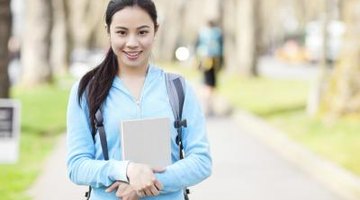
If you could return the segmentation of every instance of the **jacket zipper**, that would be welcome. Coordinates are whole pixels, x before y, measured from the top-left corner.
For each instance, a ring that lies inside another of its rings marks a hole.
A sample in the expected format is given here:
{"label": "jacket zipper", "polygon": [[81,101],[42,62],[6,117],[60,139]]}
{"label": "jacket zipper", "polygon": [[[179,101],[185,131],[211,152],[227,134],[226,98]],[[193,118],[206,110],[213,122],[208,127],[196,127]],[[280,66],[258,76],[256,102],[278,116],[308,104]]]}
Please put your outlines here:
{"label": "jacket zipper", "polygon": [[141,118],[141,97],[140,100],[138,100],[134,99],[135,103],[137,106],[138,119],[139,118]]}
{"label": "jacket zipper", "polygon": [[141,98],[137,99],[133,97],[133,99],[135,103],[137,106],[138,118],[142,118],[142,110],[141,105],[142,101],[145,88],[146,84],[147,84],[148,74],[146,74],[142,89],[141,90],[140,97]]}

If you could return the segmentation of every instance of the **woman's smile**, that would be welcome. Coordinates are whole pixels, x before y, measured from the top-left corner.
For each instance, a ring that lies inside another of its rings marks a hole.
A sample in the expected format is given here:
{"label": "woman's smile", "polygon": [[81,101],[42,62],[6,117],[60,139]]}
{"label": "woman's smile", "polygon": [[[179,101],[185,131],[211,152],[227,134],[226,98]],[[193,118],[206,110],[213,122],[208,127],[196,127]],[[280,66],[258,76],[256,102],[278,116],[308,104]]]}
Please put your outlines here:
{"label": "woman's smile", "polygon": [[142,52],[143,51],[123,51],[126,56],[129,60],[135,60],[139,58]]}

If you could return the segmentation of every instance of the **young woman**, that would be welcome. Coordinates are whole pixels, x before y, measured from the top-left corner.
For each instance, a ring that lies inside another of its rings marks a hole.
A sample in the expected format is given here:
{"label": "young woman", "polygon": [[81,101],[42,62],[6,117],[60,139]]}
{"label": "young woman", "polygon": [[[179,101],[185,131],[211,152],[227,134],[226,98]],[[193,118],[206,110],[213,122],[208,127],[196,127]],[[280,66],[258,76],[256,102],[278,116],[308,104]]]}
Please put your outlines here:
{"label": "young woman", "polygon": [[[157,67],[149,63],[149,58],[158,28],[156,7],[151,0],[110,0],[106,12],[106,27],[110,44],[110,48],[103,62],[84,76],[79,82],[73,86],[69,99],[67,121],[67,131],[68,157],[67,161],[69,178],[75,183],[81,185],[90,185],[92,190],[90,199],[96,200],[113,199],[167,199],[172,200],[183,199],[183,188],[199,183],[211,174],[211,160],[205,127],[205,121],[193,91],[187,83],[185,87],[185,99],[183,109],[183,118],[187,118],[187,127],[183,131],[182,136],[185,158],[180,160],[178,146],[176,142],[177,130],[171,125],[171,151],[172,164],[163,169],[153,169],[147,165],[122,159],[120,144],[120,130],[119,125],[122,120],[151,118],[152,117],[169,117],[172,121],[174,119],[166,88],[165,73]],[[94,123],[96,111],[101,108],[107,140],[109,160],[104,159],[100,140],[98,132],[92,139],[92,132],[97,130]]]}

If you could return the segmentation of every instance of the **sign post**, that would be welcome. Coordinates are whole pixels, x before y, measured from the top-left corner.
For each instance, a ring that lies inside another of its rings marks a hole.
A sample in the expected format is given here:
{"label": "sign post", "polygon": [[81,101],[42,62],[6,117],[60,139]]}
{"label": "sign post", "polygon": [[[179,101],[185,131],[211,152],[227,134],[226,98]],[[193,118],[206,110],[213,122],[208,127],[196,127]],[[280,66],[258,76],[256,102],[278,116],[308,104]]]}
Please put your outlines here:
{"label": "sign post", "polygon": [[20,104],[18,101],[10,99],[0,99],[0,163],[16,163],[18,159],[19,149],[20,127]]}

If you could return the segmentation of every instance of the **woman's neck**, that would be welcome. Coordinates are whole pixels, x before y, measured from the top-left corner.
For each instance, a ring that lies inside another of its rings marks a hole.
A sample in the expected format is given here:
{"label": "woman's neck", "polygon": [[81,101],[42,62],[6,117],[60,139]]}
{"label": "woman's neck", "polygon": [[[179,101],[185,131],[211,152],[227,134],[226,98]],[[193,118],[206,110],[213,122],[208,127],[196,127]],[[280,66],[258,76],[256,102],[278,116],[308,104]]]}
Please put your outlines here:
{"label": "woman's neck", "polygon": [[148,73],[149,66],[141,68],[130,68],[123,69],[125,68],[120,68],[118,77],[119,76],[120,77],[124,85],[137,102],[138,101],[139,101],[141,97],[141,93],[143,86],[145,82],[147,71]]}
{"label": "woman's neck", "polygon": [[147,65],[143,67],[123,67],[119,66],[119,70],[118,75],[120,78],[138,78],[145,77],[147,73],[149,66],[150,65]]}

